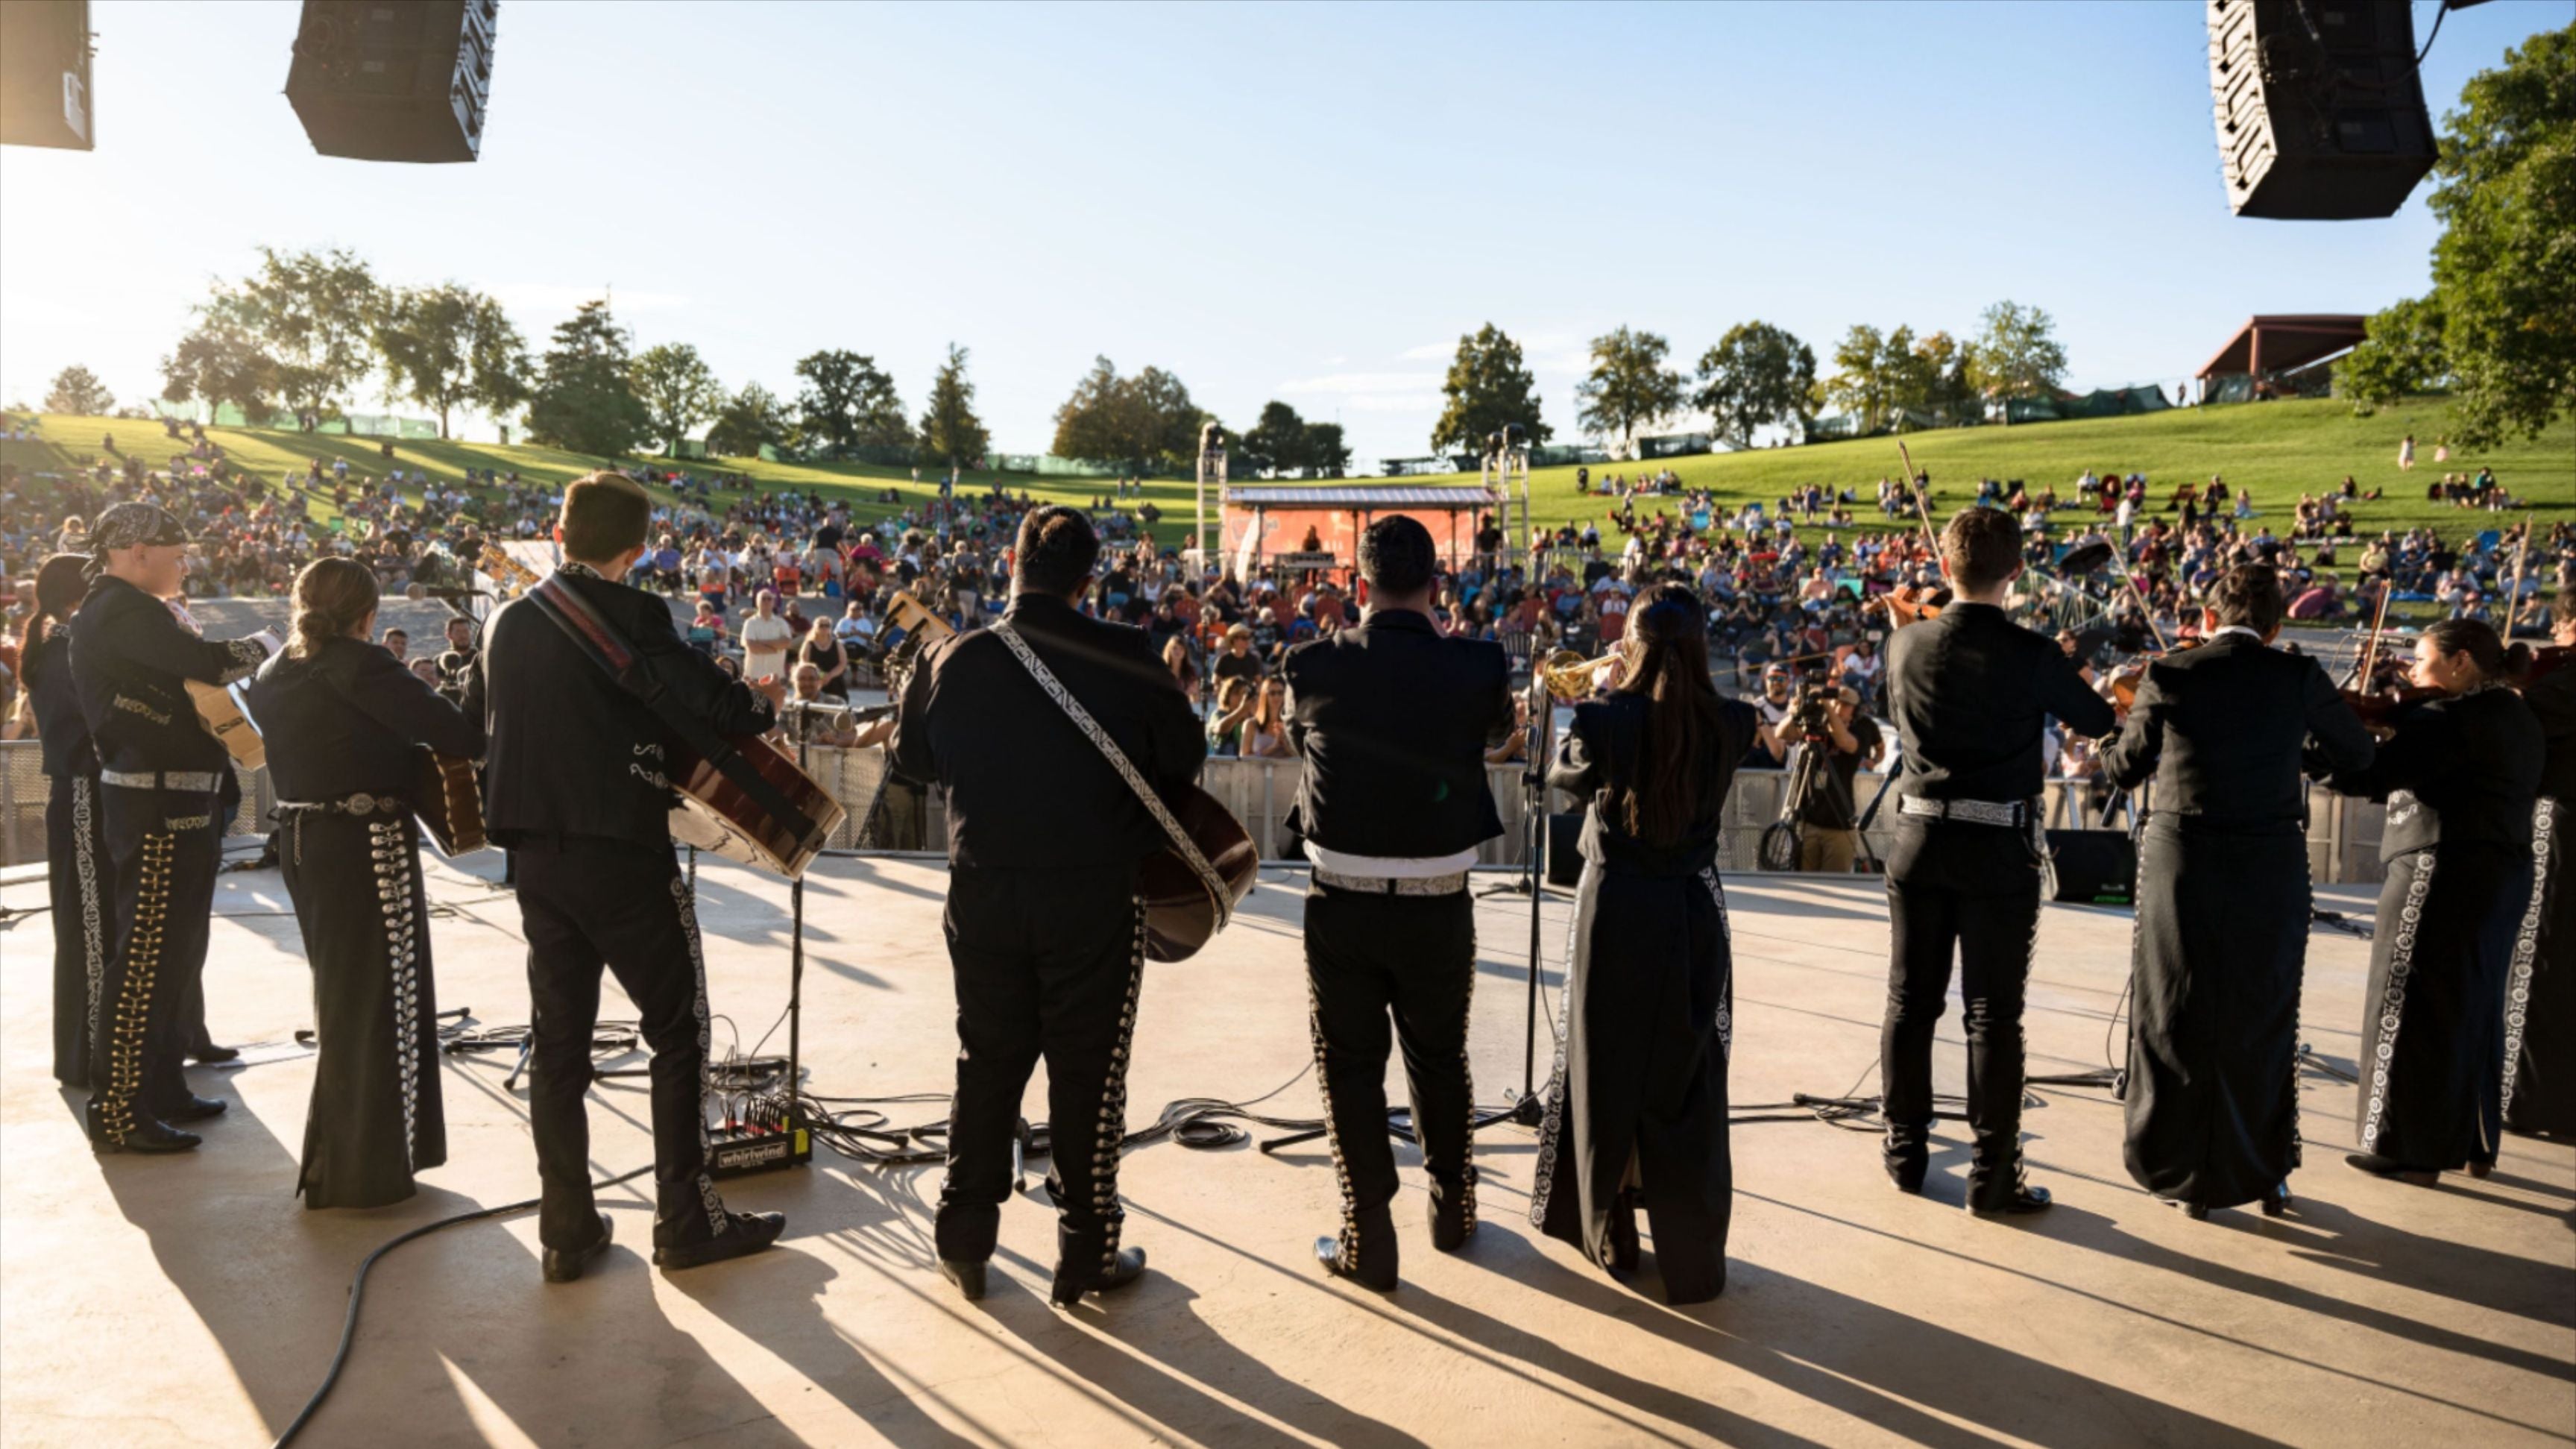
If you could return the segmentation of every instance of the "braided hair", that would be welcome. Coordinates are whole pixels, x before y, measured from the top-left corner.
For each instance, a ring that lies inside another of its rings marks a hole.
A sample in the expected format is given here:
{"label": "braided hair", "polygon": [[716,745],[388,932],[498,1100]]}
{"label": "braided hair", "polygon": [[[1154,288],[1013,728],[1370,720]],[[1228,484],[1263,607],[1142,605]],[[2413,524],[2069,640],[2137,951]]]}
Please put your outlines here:
{"label": "braided hair", "polygon": [[293,617],[286,655],[299,659],[312,657],[328,639],[345,636],[376,612],[380,593],[372,570],[354,560],[327,556],[306,566],[296,578],[293,591]]}

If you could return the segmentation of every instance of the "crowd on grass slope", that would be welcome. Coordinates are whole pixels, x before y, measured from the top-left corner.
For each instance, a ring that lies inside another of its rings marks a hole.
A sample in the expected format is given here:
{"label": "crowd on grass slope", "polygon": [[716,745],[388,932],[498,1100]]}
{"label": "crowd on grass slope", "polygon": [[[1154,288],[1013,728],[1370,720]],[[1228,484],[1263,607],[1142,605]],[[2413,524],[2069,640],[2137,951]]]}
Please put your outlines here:
{"label": "crowd on grass slope", "polygon": [[[1740,685],[1781,661],[1825,661],[1832,679],[1875,707],[1880,696],[1877,599],[1900,586],[1937,584],[1921,519],[1967,502],[2019,513],[2035,580],[2078,551],[2109,563],[2089,575],[2098,598],[2125,572],[2146,609],[2124,621],[2170,638],[2192,634],[2204,590],[2233,563],[2263,559],[2283,569],[2295,619],[2330,622],[2369,618],[2382,594],[2493,622],[2521,555],[2521,524],[2505,516],[2446,538],[2433,529],[2369,530],[2364,521],[2376,499],[2345,478],[2275,519],[2219,478],[2155,492],[2142,475],[2087,471],[2062,490],[1989,479],[1933,495],[1929,479],[1880,481],[1873,494],[1811,486],[1776,500],[1731,506],[1670,474],[1578,480],[1603,513],[1544,533],[1530,556],[1511,549],[1490,519],[1441,583],[1435,612],[1443,630],[1500,640],[1521,660],[1564,647],[1592,656],[1618,644],[1636,593],[1662,579],[1688,581],[1709,605],[1714,643]],[[961,629],[983,624],[1008,601],[1012,539],[1029,494],[946,482],[876,492],[859,519],[847,499],[798,490],[758,491],[740,476],[638,467],[638,475],[669,492],[632,583],[673,596],[689,641],[755,676],[814,665],[826,698],[878,683],[878,662],[904,637],[889,608],[900,589]],[[194,531],[188,592],[197,597],[280,597],[302,564],[327,552],[368,562],[384,589],[463,586],[491,542],[545,537],[561,498],[559,485],[481,470],[447,482],[395,467],[375,475],[320,460],[275,479],[234,466],[218,443],[173,425],[161,464],[107,450],[59,476],[0,466],[0,583],[12,592],[0,664],[13,667],[28,578],[47,553],[83,547],[84,521],[112,502],[144,497],[171,507]],[[1336,572],[1263,571],[1241,580],[1219,562],[1194,570],[1142,489],[1121,485],[1090,503],[1109,546],[1087,607],[1150,631],[1184,685],[1213,717],[1259,725],[1280,651],[1356,620],[1360,604]],[[2524,591],[2537,595],[2576,565],[2576,527],[2560,520],[2531,542]],[[2515,501],[2490,471],[2435,482],[2434,494],[2493,508]],[[1271,746],[1267,726],[1225,744]]]}

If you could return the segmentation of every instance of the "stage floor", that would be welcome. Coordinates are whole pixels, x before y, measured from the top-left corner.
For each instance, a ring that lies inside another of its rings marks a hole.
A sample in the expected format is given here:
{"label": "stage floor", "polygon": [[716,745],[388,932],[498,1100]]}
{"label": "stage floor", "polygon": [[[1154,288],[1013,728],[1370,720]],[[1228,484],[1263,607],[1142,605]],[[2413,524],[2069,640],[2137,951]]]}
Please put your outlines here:
{"label": "stage floor", "polygon": [[[1891,1191],[1870,1137],[1806,1121],[1738,1124],[1730,1289],[1716,1304],[1668,1309],[1652,1274],[1621,1284],[1526,1225],[1534,1135],[1506,1126],[1480,1137],[1484,1227],[1462,1256],[1430,1250],[1412,1158],[1398,1205],[1405,1283],[1386,1298],[1320,1276],[1308,1244],[1338,1220],[1326,1153],[1145,1147],[1127,1158],[1128,1241],[1150,1250],[1153,1274],[1133,1291],[1060,1315],[1044,1301],[1053,1225],[1040,1188],[1006,1208],[992,1295],[969,1306],[935,1274],[927,1230],[937,1168],[879,1171],[836,1159],[727,1186],[734,1206],[789,1214],[781,1251],[667,1279],[648,1266],[648,1199],[612,1190],[619,1246],[577,1286],[541,1285],[532,1215],[457,1228],[400,1250],[374,1273],[354,1360],[306,1442],[547,1444],[1700,1443],[2532,1443],[2576,1436],[2576,1153],[2512,1138],[2494,1178],[2411,1190],[2346,1169],[2354,1088],[2312,1070],[2301,1079],[2308,1161],[2288,1220],[2229,1210],[2197,1224],[2134,1189],[2120,1165],[2120,1111],[2104,1092],[2042,1088],[2026,1118],[2032,1174],[2060,1203],[2044,1217],[1997,1225],[1961,1212],[1965,1141],[1945,1131],[1925,1199]],[[5,1101],[0,1101],[0,1432],[10,1444],[262,1443],[295,1414],[331,1355],[357,1259],[405,1227],[536,1191],[523,1098],[504,1090],[505,1059],[447,1058],[450,1159],[409,1203],[379,1212],[304,1212],[291,1194],[312,1074],[309,1056],[191,1077],[233,1103],[192,1157],[94,1159],[48,1069],[49,918],[38,914],[0,929]],[[805,1057],[816,1093],[945,1093],[955,1051],[935,863],[832,860],[811,884]],[[1730,878],[1738,969],[1733,1093],[1740,1104],[1848,1091],[1874,1062],[1884,987],[1884,903],[1871,882]],[[1134,1126],[1177,1097],[1249,1098],[1294,1080],[1309,1061],[1295,876],[1269,873],[1237,927],[1200,960],[1148,973],[1130,1090]],[[219,1041],[283,1041],[311,1020],[307,971],[275,872],[225,875],[207,986]],[[2026,1029],[2034,1072],[2098,1067],[2130,953],[2124,913],[2052,906],[2042,924]],[[718,1048],[759,1038],[786,1000],[784,886],[725,867],[700,880]],[[438,1001],[493,1024],[526,1020],[516,905],[473,874],[432,866]],[[1482,906],[1474,1068],[1485,1101],[1521,1082],[1527,906],[1506,896]],[[2367,943],[2322,930],[2312,938],[2304,1038],[2347,1070],[2356,1047]],[[647,1161],[641,1082],[613,1081],[593,1093],[594,1157],[603,1176]],[[1956,997],[1937,1061],[1943,1090],[1960,1090]],[[1317,1111],[1311,1077],[1260,1109],[1294,1117]],[[1567,901],[1550,897],[1541,936],[1558,956]],[[2340,889],[2325,903],[2366,914],[2367,895]],[[42,885],[8,887],[10,907],[40,904]]]}

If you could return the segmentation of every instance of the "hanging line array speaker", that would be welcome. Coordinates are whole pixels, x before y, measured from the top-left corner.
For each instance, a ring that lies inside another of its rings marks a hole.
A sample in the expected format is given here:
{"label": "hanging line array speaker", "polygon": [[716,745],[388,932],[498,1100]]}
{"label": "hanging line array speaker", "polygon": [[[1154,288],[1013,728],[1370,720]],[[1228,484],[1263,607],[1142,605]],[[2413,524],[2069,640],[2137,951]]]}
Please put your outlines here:
{"label": "hanging line array speaker", "polygon": [[2207,22],[2217,138],[2230,207],[2240,217],[2340,221],[2393,215],[2436,161],[2435,137],[2418,76],[2413,22],[2407,0],[2208,0]]}
{"label": "hanging line array speaker", "polygon": [[285,91],[318,154],[364,160],[427,163],[476,161],[483,135],[496,36],[498,0],[305,0]]}

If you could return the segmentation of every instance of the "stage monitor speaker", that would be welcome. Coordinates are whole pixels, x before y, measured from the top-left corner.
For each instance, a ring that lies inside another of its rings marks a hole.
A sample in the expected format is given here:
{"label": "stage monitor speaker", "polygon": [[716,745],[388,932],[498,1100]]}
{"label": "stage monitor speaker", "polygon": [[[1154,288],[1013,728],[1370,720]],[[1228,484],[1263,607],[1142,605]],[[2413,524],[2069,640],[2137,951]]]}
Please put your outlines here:
{"label": "stage monitor speaker", "polygon": [[424,163],[470,162],[477,159],[485,122],[496,34],[498,0],[305,0],[285,91],[318,154],[352,159]]}
{"label": "stage monitor speaker", "polygon": [[2435,138],[2418,77],[2413,23],[2407,0],[2208,0],[2207,22],[2217,138],[2230,207],[2240,217],[2335,221],[2393,216],[2436,160]]}
{"label": "stage monitor speaker", "polygon": [[2053,899],[2060,902],[2102,905],[2132,905],[2136,870],[2136,845],[2127,831],[2116,829],[2088,830],[2050,829],[2046,833],[2052,856],[2055,884]]}
{"label": "stage monitor speaker", "polygon": [[87,0],[0,0],[0,143],[88,150],[94,147],[94,111],[92,106],[90,7]]}
{"label": "stage monitor speaker", "polygon": [[1545,879],[1547,884],[1571,888],[1579,885],[1585,862],[1580,853],[1580,842],[1585,819],[1585,810],[1551,813],[1547,822],[1545,849]]}

